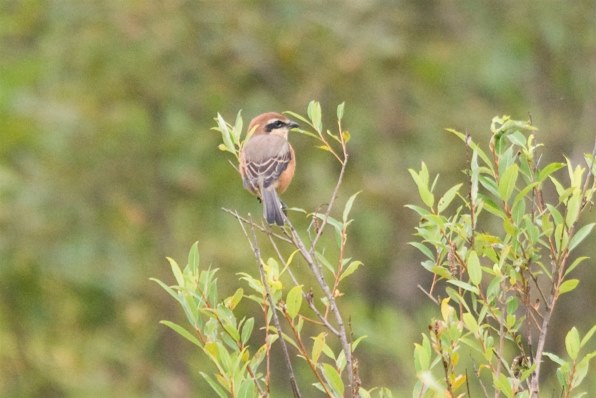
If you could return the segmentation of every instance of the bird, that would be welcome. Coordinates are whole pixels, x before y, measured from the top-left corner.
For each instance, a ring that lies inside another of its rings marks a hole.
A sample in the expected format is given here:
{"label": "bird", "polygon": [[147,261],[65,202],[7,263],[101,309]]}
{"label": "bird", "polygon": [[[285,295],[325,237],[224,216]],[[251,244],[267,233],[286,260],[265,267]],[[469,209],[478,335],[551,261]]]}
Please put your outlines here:
{"label": "bird", "polygon": [[249,123],[248,132],[254,131],[243,145],[239,155],[239,169],[243,182],[243,187],[257,196],[263,205],[263,215],[268,224],[282,226],[286,223],[284,214],[285,206],[281,201],[278,194],[282,193],[287,189],[293,178],[296,164],[295,152],[288,140],[288,134],[291,129],[299,127],[298,123],[279,113],[273,112],[267,112],[257,116]]}

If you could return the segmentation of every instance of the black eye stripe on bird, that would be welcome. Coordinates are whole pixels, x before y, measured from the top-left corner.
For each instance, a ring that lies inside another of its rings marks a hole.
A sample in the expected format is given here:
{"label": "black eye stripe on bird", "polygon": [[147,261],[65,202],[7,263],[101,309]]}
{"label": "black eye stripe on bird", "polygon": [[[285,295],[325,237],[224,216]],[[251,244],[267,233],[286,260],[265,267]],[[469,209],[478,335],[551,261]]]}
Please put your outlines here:
{"label": "black eye stripe on bird", "polygon": [[269,132],[275,129],[276,129],[288,126],[287,125],[286,123],[278,119],[274,119],[276,120],[269,121],[266,126],[266,130]]}

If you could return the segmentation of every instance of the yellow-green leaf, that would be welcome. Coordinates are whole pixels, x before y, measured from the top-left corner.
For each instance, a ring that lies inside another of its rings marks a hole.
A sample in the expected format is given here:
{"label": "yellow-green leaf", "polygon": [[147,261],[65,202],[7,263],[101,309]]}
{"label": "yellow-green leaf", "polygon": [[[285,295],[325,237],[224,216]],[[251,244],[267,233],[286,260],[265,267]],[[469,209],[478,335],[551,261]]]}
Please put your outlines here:
{"label": "yellow-green leaf", "polygon": [[586,225],[581,228],[576,232],[571,240],[569,246],[569,250],[571,251],[577,246],[589,235],[596,224],[596,223],[591,223]]}
{"label": "yellow-green leaf", "polygon": [[321,332],[320,334],[314,337],[313,336],[314,343],[313,341],[313,346],[311,356],[312,361],[316,364],[318,362],[321,353],[325,344],[325,340],[326,334],[325,332]]}
{"label": "yellow-green leaf", "polygon": [[299,313],[303,297],[302,294],[302,285],[298,285],[293,287],[288,293],[286,299],[286,306],[288,314],[293,320],[297,315]]}
{"label": "yellow-green leaf", "polygon": [[338,121],[342,119],[344,114],[345,102],[342,102],[342,103],[338,105],[337,110],[337,117]]}
{"label": "yellow-green leaf", "polygon": [[457,193],[463,184],[461,183],[450,188],[439,200],[437,209],[439,214],[440,213],[446,209],[455,197]]}
{"label": "yellow-green leaf", "polygon": [[501,199],[506,202],[509,200],[515,188],[518,176],[519,169],[517,164],[513,164],[508,167],[501,177],[499,181],[498,189]]}
{"label": "yellow-green leaf", "polygon": [[560,286],[559,291],[559,295],[569,292],[573,290],[577,287],[579,283],[579,279],[571,279],[564,281]]}
{"label": "yellow-green leaf", "polygon": [[575,361],[578,355],[580,347],[580,340],[579,333],[576,327],[573,327],[567,334],[565,338],[565,344],[567,353],[571,359]]}
{"label": "yellow-green leaf", "polygon": [[340,375],[335,368],[331,365],[327,363],[323,363],[323,373],[326,379],[331,387],[336,392],[338,396],[343,397],[344,395],[344,385]]}
{"label": "yellow-green leaf", "polygon": [[356,261],[352,261],[341,275],[339,280],[341,281],[342,280],[356,271],[358,267],[362,265],[363,264],[361,261],[355,260]]}
{"label": "yellow-green leaf", "polygon": [[470,250],[468,255],[467,268],[470,280],[476,286],[480,284],[482,277],[482,271],[479,259],[477,254],[475,250]]}

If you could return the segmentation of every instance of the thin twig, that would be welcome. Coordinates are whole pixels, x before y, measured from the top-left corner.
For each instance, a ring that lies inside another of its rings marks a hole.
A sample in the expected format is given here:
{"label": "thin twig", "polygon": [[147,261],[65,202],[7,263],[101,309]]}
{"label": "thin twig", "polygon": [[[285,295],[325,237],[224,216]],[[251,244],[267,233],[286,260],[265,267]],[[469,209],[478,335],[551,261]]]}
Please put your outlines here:
{"label": "thin twig", "polygon": [[240,222],[244,223],[252,226],[250,227],[255,228],[269,236],[273,236],[276,238],[288,243],[292,244],[291,239],[279,234],[273,232],[270,228],[266,228],[261,225],[254,223],[251,218],[251,221],[243,217],[235,210],[228,209],[226,208],[222,208],[223,211],[232,215]]}
{"label": "thin twig", "polygon": [[419,284],[417,286],[419,290],[420,290],[432,300],[435,304],[439,305],[439,303],[437,299],[435,298],[428,292]]}
{"label": "thin twig", "polygon": [[261,278],[272,313],[274,323],[279,335],[279,340],[281,344],[285,362],[289,376],[289,378],[294,398],[300,398],[301,396],[296,380],[287,346],[282,334],[282,331],[278,316],[276,307],[272,297],[265,273],[255,230],[255,225],[252,220],[249,220],[249,224],[251,225],[252,239],[250,238],[239,216],[238,219],[239,223],[252,249],[260,272]]}
{"label": "thin twig", "polygon": [[311,243],[311,252],[314,252],[317,243],[320,238],[325,227],[332,209],[335,201],[338,195],[339,189],[342,183],[345,172],[348,159],[348,155],[345,149],[345,143],[344,145],[344,159],[342,163],[341,162],[341,167],[337,182],[335,186],[333,191],[321,224],[318,229],[317,233],[315,237]]}

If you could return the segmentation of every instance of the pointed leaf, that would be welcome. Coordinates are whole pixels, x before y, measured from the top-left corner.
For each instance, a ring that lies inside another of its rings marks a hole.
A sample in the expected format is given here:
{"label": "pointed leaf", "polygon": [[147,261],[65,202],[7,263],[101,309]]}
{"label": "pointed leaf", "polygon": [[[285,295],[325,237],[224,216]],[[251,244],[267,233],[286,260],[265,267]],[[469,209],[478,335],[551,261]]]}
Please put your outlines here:
{"label": "pointed leaf", "polygon": [[354,194],[350,196],[345,205],[343,213],[343,220],[344,224],[347,222],[349,214],[353,205],[354,201],[358,195],[361,191],[359,191]]}
{"label": "pointed leaf", "polygon": [[575,361],[578,355],[580,347],[580,340],[579,333],[576,327],[573,327],[567,334],[565,338],[565,344],[567,353],[572,360]]}
{"label": "pointed leaf", "polygon": [[248,318],[244,323],[242,327],[241,337],[241,341],[243,345],[246,345],[252,333],[254,326],[254,318]]}
{"label": "pointed leaf", "polygon": [[203,348],[203,346],[198,339],[189,332],[186,329],[179,325],[170,321],[164,320],[163,320],[159,322],[175,331],[180,335],[199,347]]}
{"label": "pointed leaf", "polygon": [[585,225],[576,232],[571,240],[569,245],[569,249],[570,251],[574,249],[576,247],[588,236],[589,236],[596,223],[592,223]]}
{"label": "pointed leaf", "polygon": [[302,294],[302,285],[298,285],[293,287],[288,293],[286,299],[286,305],[287,311],[289,316],[293,319],[297,316],[300,310],[301,305],[303,297]]}
{"label": "pointed leaf", "polygon": [[560,286],[559,291],[559,295],[569,292],[573,290],[577,287],[579,283],[579,279],[571,279],[564,281]]}
{"label": "pointed leaf", "polygon": [[582,339],[580,344],[580,348],[584,346],[591,339],[593,335],[596,331],[596,325],[594,325],[590,330]]}
{"label": "pointed leaf", "polygon": [[235,148],[233,143],[232,141],[231,134],[227,125],[227,124],[221,115],[218,112],[217,117],[217,121],[222,137],[223,142],[227,148],[230,152],[235,152]]}
{"label": "pointed leaf", "polygon": [[339,122],[342,118],[343,118],[345,105],[345,102],[342,102],[342,103],[338,105],[337,110],[337,118]]}
{"label": "pointed leaf", "polygon": [[220,398],[224,398],[228,397],[228,394],[223,390],[221,386],[214,381],[210,376],[205,373],[201,371],[202,372],[199,372],[201,375],[207,382]]}
{"label": "pointed leaf", "polygon": [[323,131],[322,130],[321,111],[321,107],[319,102],[315,101],[311,101],[308,106],[307,109],[307,114],[311,120],[313,127],[319,132]]}
{"label": "pointed leaf", "polygon": [[323,363],[323,373],[326,379],[333,390],[337,393],[339,397],[344,397],[344,384],[339,374],[335,368],[331,365],[327,363]]}
{"label": "pointed leaf", "polygon": [[517,164],[513,164],[507,168],[505,172],[501,177],[499,181],[498,189],[501,199],[506,202],[510,199],[516,185],[519,169]]}
{"label": "pointed leaf", "polygon": [[461,183],[450,188],[439,200],[437,209],[439,214],[449,206],[449,205],[455,197],[459,190],[463,184]]}
{"label": "pointed leaf", "polygon": [[468,255],[467,268],[470,280],[476,286],[480,284],[482,277],[482,271],[479,259],[477,254],[475,250],[470,250]]}
{"label": "pointed leaf", "polygon": [[319,358],[325,344],[325,338],[326,334],[322,331],[320,334],[313,338],[314,341],[311,356],[312,361],[316,364],[317,363],[318,363]]}
{"label": "pointed leaf", "polygon": [[185,283],[184,281],[184,277],[182,272],[176,261],[171,258],[167,257],[167,259],[170,264],[172,272],[174,275],[177,283],[179,287],[184,287]]}
{"label": "pointed leaf", "polygon": [[350,275],[355,272],[358,268],[360,266],[363,264],[361,261],[355,260],[350,263],[346,269],[342,273],[339,279],[339,281],[343,280],[346,277]]}

